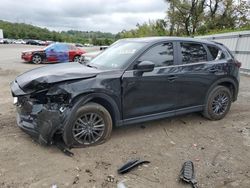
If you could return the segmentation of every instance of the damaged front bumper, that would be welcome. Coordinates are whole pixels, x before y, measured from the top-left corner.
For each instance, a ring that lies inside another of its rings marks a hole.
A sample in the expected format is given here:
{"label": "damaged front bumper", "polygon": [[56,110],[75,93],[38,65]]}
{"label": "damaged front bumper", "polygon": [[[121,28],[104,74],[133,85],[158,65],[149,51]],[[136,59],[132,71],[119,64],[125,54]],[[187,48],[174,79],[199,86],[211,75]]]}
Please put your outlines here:
{"label": "damaged front bumper", "polygon": [[[60,133],[60,130],[62,133],[63,126],[67,115],[70,109],[60,104],[54,103],[49,103],[43,104],[39,103],[34,99],[30,97],[32,95],[22,93],[22,91],[18,86],[16,82],[13,82],[11,86],[12,90],[12,93],[15,98],[15,102],[17,113],[17,124],[22,130],[30,135],[37,141],[41,144],[45,145],[49,145],[53,143],[53,137],[56,132]],[[23,95],[18,95],[17,93],[21,94]]]}
{"label": "damaged front bumper", "polygon": [[[47,145],[52,143],[52,138],[55,132],[55,130],[58,130],[62,122],[62,119],[59,111],[46,109],[47,108],[43,105],[37,104],[31,104],[31,102],[24,102],[26,103],[18,104],[17,107],[17,124],[22,130],[30,135],[35,139],[41,144],[43,144]],[[27,110],[28,107],[31,110]]]}

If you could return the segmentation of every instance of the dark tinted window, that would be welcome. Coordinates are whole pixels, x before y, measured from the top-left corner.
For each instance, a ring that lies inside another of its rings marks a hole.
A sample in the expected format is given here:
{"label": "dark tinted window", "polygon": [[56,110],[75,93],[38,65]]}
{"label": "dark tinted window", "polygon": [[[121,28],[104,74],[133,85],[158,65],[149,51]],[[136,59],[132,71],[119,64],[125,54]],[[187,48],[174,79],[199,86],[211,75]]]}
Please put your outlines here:
{"label": "dark tinted window", "polygon": [[204,49],[203,45],[196,43],[181,43],[181,47],[182,59],[183,64],[193,63],[207,61],[207,54],[205,48]]}
{"label": "dark tinted window", "polygon": [[157,45],[151,48],[140,57],[139,59],[140,63],[142,61],[151,61],[155,63],[155,67],[157,67],[173,65],[174,59],[173,48],[173,44],[171,43],[166,43],[158,45]]}
{"label": "dark tinted window", "polygon": [[213,60],[218,60],[226,58],[225,57],[224,53],[218,48],[213,46],[207,46],[212,56]]}

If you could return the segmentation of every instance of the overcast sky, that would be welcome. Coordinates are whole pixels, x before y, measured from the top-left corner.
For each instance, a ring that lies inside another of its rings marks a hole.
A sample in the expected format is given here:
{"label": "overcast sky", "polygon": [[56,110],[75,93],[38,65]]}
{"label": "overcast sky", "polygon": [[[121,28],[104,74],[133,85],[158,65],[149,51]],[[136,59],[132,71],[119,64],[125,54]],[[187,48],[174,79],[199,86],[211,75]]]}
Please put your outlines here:
{"label": "overcast sky", "polygon": [[51,30],[55,30],[59,31],[64,30],[79,30],[90,31],[90,30],[116,33],[124,29],[130,29],[134,28],[136,24],[145,22],[149,20],[162,19],[166,16],[167,4],[162,0],[0,0],[0,19],[13,22],[23,22],[47,28]]}

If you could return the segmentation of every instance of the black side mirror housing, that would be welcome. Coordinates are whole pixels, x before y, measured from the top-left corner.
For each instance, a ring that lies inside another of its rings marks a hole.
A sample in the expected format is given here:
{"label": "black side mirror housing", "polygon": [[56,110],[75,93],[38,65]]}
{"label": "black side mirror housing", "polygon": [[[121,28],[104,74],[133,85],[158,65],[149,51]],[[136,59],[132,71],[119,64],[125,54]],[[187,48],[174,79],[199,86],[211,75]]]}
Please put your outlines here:
{"label": "black side mirror housing", "polygon": [[150,72],[154,70],[155,64],[153,62],[149,61],[144,61],[140,62],[139,64],[137,64],[135,68],[139,71],[144,72]]}

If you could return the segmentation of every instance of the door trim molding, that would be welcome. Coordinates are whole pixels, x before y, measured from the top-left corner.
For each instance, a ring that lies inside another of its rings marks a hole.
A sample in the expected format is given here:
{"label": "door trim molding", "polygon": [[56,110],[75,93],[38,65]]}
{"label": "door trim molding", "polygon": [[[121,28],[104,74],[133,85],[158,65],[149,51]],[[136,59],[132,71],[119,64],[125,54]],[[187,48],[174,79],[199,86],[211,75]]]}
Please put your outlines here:
{"label": "door trim molding", "polygon": [[118,125],[125,125],[139,123],[147,121],[150,121],[164,118],[168,117],[172,117],[172,116],[184,114],[194,112],[202,111],[204,107],[204,105],[198,105],[196,106],[188,107],[180,109],[169,111],[159,113],[151,114],[143,116],[136,117],[132,118],[125,119],[121,121]]}

